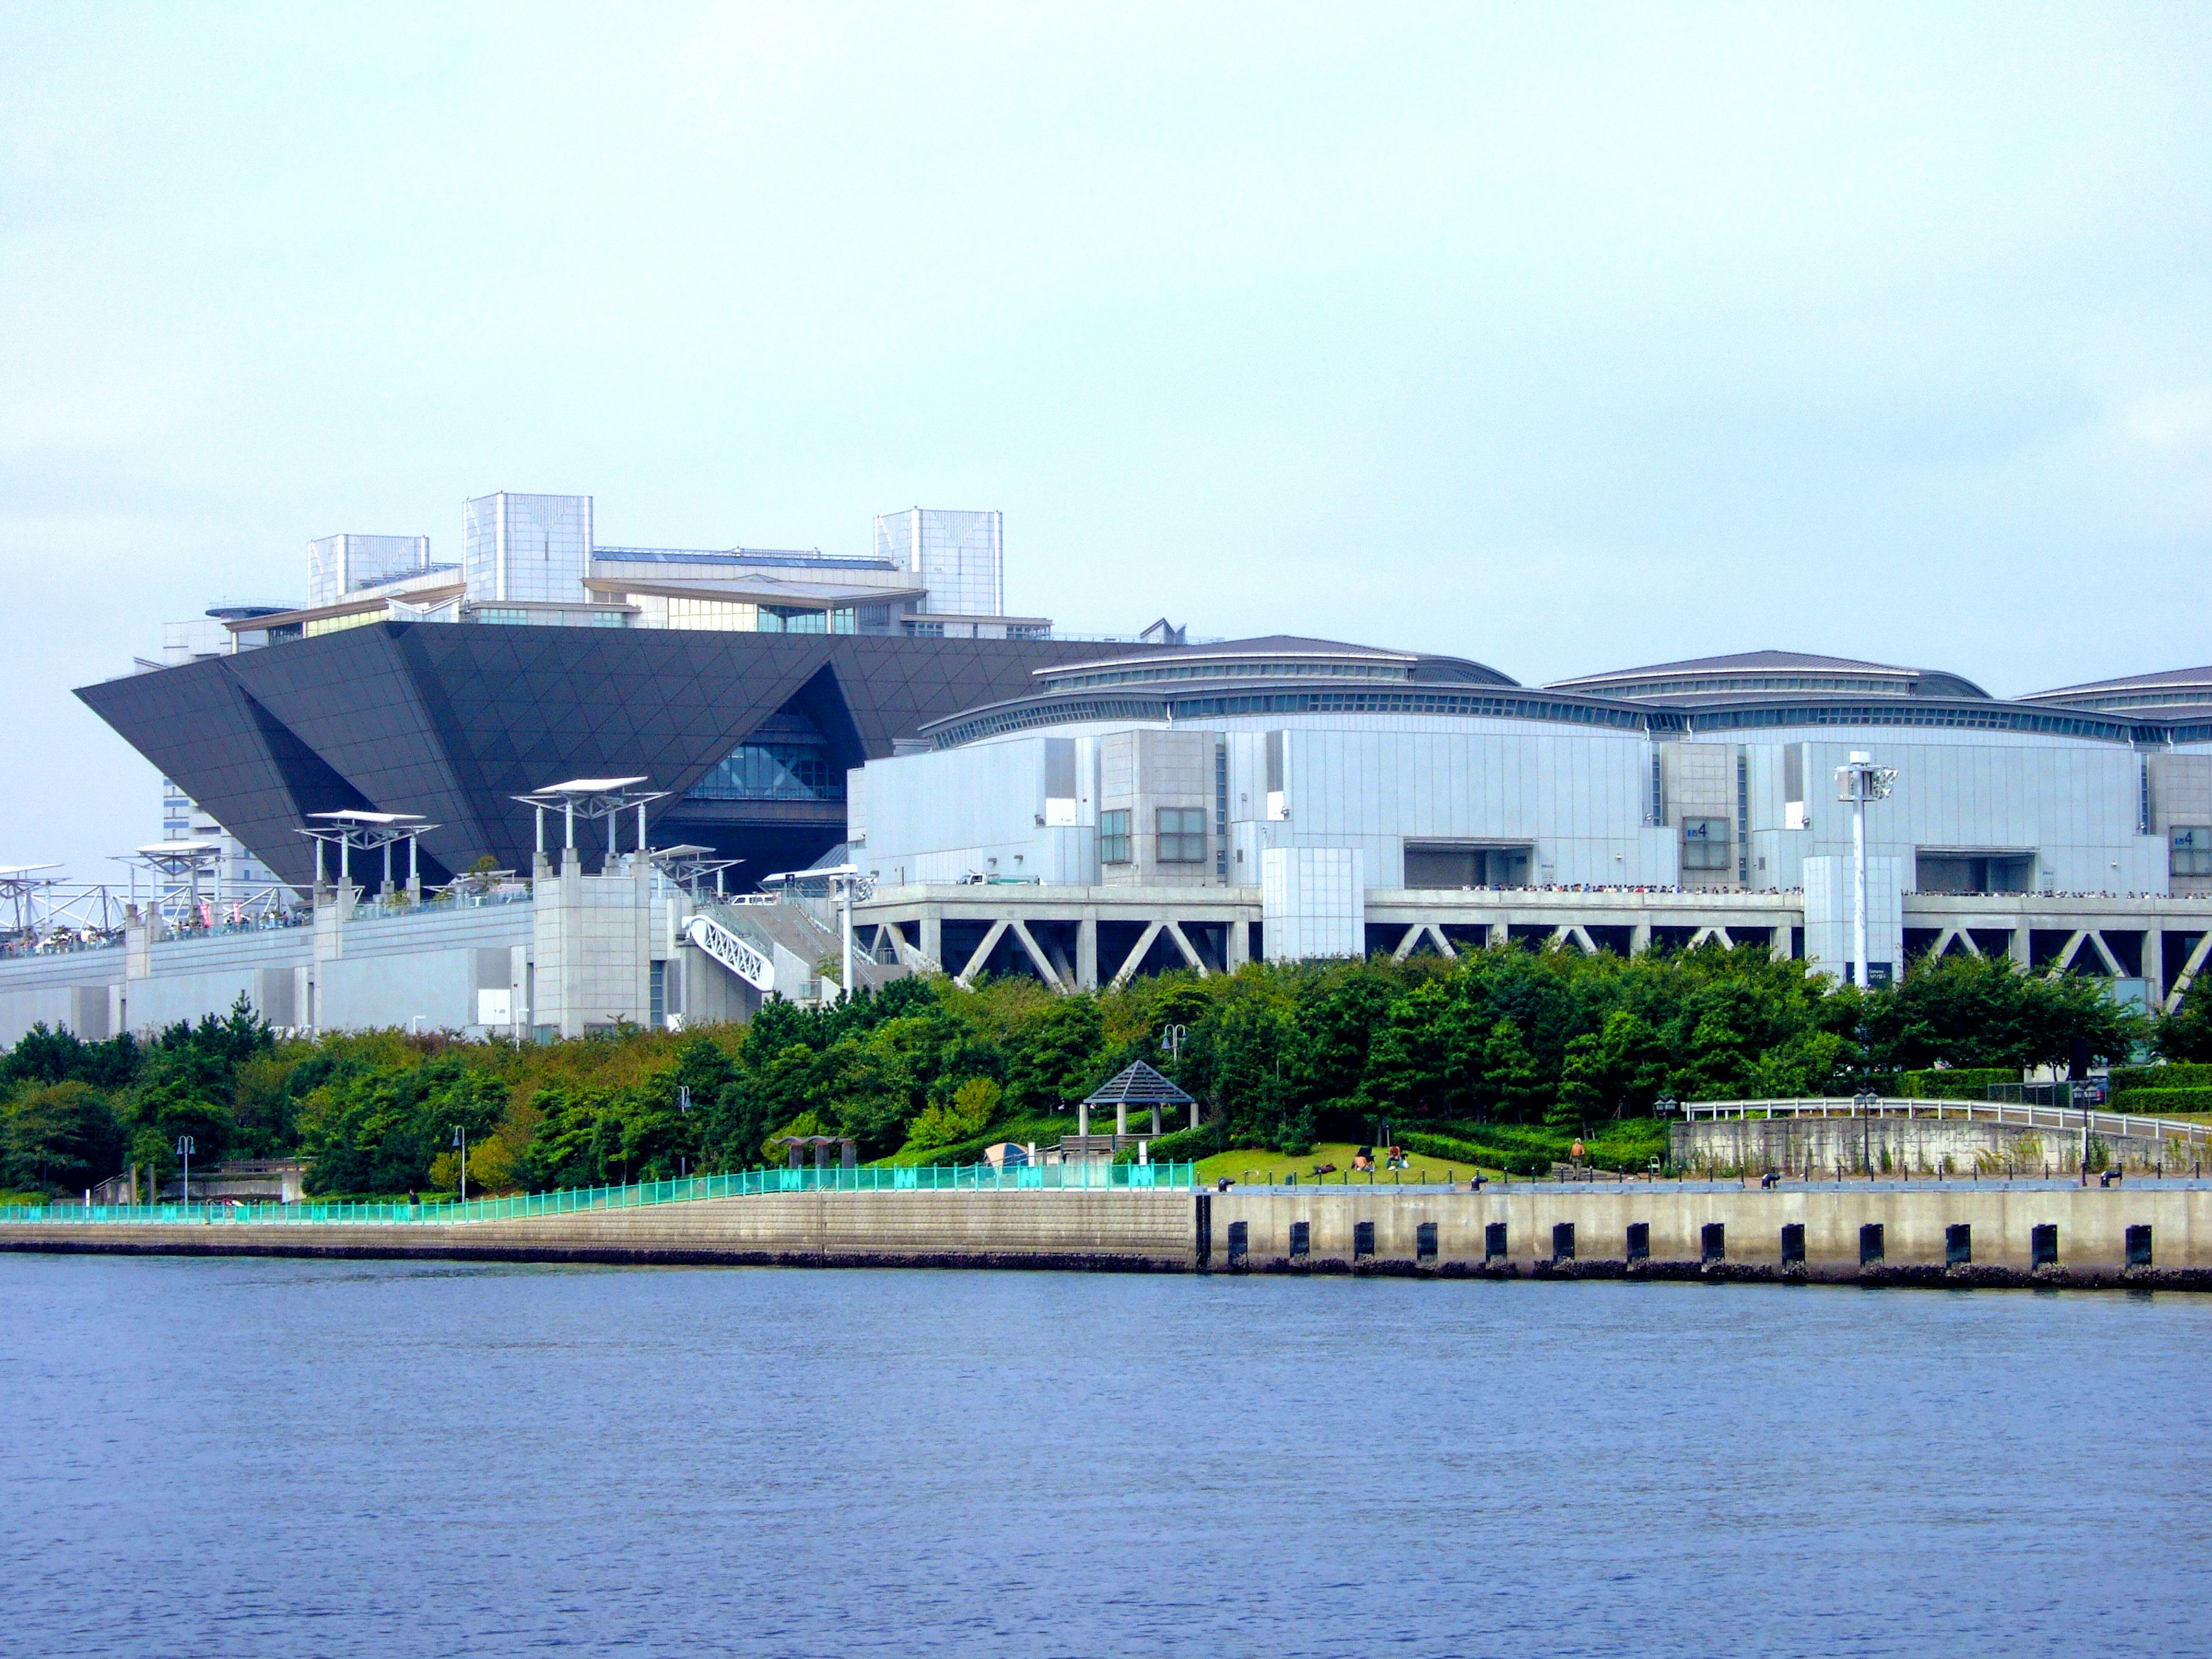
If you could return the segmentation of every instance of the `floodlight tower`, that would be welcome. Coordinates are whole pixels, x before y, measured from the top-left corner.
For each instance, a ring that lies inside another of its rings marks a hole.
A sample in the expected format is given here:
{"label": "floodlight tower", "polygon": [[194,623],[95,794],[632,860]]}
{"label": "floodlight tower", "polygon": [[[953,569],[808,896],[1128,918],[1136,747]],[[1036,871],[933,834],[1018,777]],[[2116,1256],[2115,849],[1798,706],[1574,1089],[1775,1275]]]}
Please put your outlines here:
{"label": "floodlight tower", "polygon": [[1852,805],[1854,880],[1854,958],[1856,981],[1863,992],[1868,983],[1868,901],[1865,811],[1868,801],[1887,799],[1893,793],[1898,773],[1895,769],[1875,767],[1866,751],[1850,751],[1847,763],[1835,769],[1838,800]]}

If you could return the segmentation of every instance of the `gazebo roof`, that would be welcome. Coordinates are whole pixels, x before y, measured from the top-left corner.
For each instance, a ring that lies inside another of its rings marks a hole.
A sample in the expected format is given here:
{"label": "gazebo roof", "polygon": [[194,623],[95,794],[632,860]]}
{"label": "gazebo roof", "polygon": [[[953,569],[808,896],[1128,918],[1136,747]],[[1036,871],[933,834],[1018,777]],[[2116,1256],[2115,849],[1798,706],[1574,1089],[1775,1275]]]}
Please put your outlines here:
{"label": "gazebo roof", "polygon": [[1086,1105],[1188,1105],[1194,1099],[1171,1080],[1142,1060],[1133,1063],[1088,1097]]}

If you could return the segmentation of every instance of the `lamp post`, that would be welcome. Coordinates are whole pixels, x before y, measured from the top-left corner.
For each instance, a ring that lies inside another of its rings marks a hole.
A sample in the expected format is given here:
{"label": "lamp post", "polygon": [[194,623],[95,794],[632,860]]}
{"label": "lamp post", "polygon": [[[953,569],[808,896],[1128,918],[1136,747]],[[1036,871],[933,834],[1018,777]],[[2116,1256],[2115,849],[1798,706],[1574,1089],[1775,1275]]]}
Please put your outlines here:
{"label": "lamp post", "polygon": [[[1160,1048],[1174,1061],[1179,1061],[1181,1049],[1187,1037],[1187,1027],[1180,1024],[1170,1024],[1164,1027],[1160,1041]],[[1198,1128],[1199,1105],[1194,1098],[1191,1101],[1189,1128]]]}
{"label": "lamp post", "polygon": [[459,1152],[459,1198],[460,1202],[465,1204],[466,1168],[466,1140],[465,1129],[459,1126],[453,1126],[452,1146]]}
{"label": "lamp post", "polygon": [[1897,775],[1895,769],[1875,767],[1867,751],[1850,751],[1847,763],[1835,769],[1838,800],[1850,804],[1852,809],[1854,894],[1853,959],[1856,981],[1863,992],[1868,986],[1868,904],[1864,808],[1869,801],[1886,799],[1893,793]]}
{"label": "lamp post", "polygon": [[[1671,1095],[1662,1095],[1654,1102],[1654,1116],[1662,1120],[1670,1120],[1679,1109],[1679,1102]],[[1657,1167],[1656,1159],[1654,1163],[1655,1176]],[[1671,1161],[1671,1145],[1669,1150],[1669,1161]]]}
{"label": "lamp post", "polygon": [[1869,1182],[1873,1178],[1870,1147],[1870,1131],[1871,1117],[1881,1097],[1870,1091],[1863,1089],[1855,1095],[1853,1103],[1863,1121],[1863,1160]]}
{"label": "lamp post", "polygon": [[175,1149],[183,1161],[182,1183],[183,1202],[188,1206],[190,1201],[189,1188],[189,1158],[196,1149],[196,1144],[191,1135],[179,1135]]}
{"label": "lamp post", "polygon": [[[690,1096],[688,1085],[679,1085],[678,1092],[678,1102],[679,1112],[687,1121],[690,1107]],[[683,1153],[679,1151],[679,1180],[688,1173],[687,1162]]]}

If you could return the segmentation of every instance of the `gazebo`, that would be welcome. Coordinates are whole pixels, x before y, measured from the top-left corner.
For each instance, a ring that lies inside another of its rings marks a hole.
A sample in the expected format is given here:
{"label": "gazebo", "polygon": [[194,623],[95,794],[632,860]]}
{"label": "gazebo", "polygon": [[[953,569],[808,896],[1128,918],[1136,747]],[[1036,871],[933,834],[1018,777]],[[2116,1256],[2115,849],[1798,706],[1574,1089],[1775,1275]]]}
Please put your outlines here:
{"label": "gazebo", "polygon": [[1152,1136],[1162,1133],[1162,1107],[1172,1105],[1188,1108],[1191,1127],[1197,1127],[1197,1103],[1194,1097],[1146,1062],[1139,1060],[1127,1067],[1079,1103],[1079,1138],[1088,1138],[1091,1108],[1112,1104],[1116,1112],[1116,1137],[1127,1136],[1128,1111],[1131,1104],[1151,1108]]}

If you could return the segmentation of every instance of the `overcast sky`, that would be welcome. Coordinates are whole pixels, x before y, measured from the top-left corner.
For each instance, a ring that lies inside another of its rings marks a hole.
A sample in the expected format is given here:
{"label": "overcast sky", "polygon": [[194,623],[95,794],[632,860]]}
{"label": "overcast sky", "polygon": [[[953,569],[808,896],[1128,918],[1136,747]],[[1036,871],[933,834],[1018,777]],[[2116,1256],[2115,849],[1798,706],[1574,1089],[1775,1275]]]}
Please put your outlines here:
{"label": "overcast sky", "polygon": [[496,489],[593,495],[603,542],[866,550],[874,514],[911,504],[1005,510],[1008,605],[1079,631],[1131,631],[1164,613],[1205,635],[1291,631],[1471,655],[1526,680],[1771,645],[1955,669],[2002,696],[2128,671],[2212,662],[2212,8],[1215,7],[1163,5],[897,8],[0,6],[0,526],[10,702],[0,734],[0,863],[60,858],[82,875],[159,830],[154,773],[69,693],[156,652],[162,626],[225,599],[303,596],[306,541],[336,531],[428,534],[435,557],[457,557],[462,500]]}

